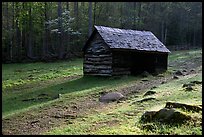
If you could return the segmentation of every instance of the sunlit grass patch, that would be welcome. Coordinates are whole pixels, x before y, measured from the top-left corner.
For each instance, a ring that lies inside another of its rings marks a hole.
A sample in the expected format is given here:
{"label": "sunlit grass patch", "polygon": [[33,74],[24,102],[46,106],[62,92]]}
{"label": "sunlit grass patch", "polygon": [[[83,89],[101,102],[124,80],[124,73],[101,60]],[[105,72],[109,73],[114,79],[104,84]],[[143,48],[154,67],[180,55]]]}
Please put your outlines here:
{"label": "sunlit grass patch", "polygon": [[77,59],[73,61],[62,61],[51,63],[45,63],[41,62],[35,63],[28,63],[22,64],[18,63],[14,64],[3,64],[2,68],[3,72],[2,79],[2,85],[3,91],[12,90],[12,88],[14,88],[26,85],[27,84],[31,84],[43,81],[51,80],[62,77],[65,77],[77,75],[82,75],[82,61],[81,59]]}

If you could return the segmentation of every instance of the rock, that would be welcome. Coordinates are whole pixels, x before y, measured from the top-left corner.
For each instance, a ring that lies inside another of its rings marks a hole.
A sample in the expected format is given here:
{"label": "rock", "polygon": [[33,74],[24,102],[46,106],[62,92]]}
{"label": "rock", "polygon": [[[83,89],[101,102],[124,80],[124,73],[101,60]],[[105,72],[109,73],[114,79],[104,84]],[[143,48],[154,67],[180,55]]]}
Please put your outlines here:
{"label": "rock", "polygon": [[179,77],[175,75],[174,74],[173,79],[179,79]]}
{"label": "rock", "polygon": [[188,85],[185,90],[188,91],[192,91],[193,90],[192,86]]}
{"label": "rock", "polygon": [[158,87],[157,86],[154,86],[150,89],[154,89]]}
{"label": "rock", "polygon": [[151,100],[155,100],[157,98],[151,97],[147,98],[144,98],[140,100],[136,101],[141,103],[142,103],[142,102]]}
{"label": "rock", "polygon": [[179,70],[178,70],[173,74],[181,76],[182,75],[184,74]]}
{"label": "rock", "polygon": [[148,77],[150,74],[146,71],[145,70],[142,74],[141,73],[142,77]]}
{"label": "rock", "polygon": [[182,72],[186,72],[188,71],[184,69],[183,71],[182,69]]}
{"label": "rock", "polygon": [[148,79],[142,79],[142,81],[148,81]]}
{"label": "rock", "polygon": [[150,91],[152,90],[148,91],[142,96],[144,96],[151,95],[156,93],[156,91]]}
{"label": "rock", "polygon": [[109,92],[106,91],[102,91],[98,93],[101,95],[103,95]]}
{"label": "rock", "polygon": [[101,102],[108,102],[117,101],[125,97],[120,93],[118,92],[110,92],[112,93],[108,93],[100,97],[99,100]]}
{"label": "rock", "polygon": [[158,74],[157,77],[164,77],[164,75],[162,74]]}
{"label": "rock", "polygon": [[62,94],[58,94],[58,98],[61,98],[62,96]]}
{"label": "rock", "polygon": [[183,87],[194,86],[196,85],[194,83],[190,83],[188,84],[183,84],[182,88]]}
{"label": "rock", "polygon": [[159,122],[170,123],[174,124],[181,123],[186,122],[184,121],[188,120],[192,118],[190,116],[183,113],[172,108],[171,109],[165,108],[164,108],[157,111],[147,111],[142,115],[141,120],[144,122],[159,121]]}
{"label": "rock", "polygon": [[191,118],[190,116],[183,113],[172,108],[170,109],[166,108],[162,108],[164,109],[161,109],[155,114],[154,119],[160,121],[160,122],[171,123],[176,123],[174,124],[178,123],[182,123],[185,122],[185,121],[190,119]]}
{"label": "rock", "polygon": [[162,81],[161,84],[163,84],[168,83],[166,81]]}
{"label": "rock", "polygon": [[196,111],[197,112],[202,111],[202,105],[190,105],[181,103],[173,102],[166,102],[166,104],[165,108],[179,108],[191,111]]}
{"label": "rock", "polygon": [[192,81],[189,83],[196,84],[202,84],[202,81],[198,81],[194,80],[196,81]]}
{"label": "rock", "polygon": [[152,121],[154,117],[157,112],[158,111],[147,111],[142,115],[141,120],[143,122],[148,122]]}

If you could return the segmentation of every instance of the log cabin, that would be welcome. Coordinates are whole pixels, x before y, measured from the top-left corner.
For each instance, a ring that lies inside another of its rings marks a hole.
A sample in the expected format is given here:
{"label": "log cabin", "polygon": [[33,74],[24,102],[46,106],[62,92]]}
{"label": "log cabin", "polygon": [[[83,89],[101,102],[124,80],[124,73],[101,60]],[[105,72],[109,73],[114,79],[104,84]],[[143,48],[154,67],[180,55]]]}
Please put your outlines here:
{"label": "log cabin", "polygon": [[113,28],[102,26],[94,26],[94,29],[91,35],[86,42],[82,50],[84,58],[83,63],[83,71],[84,75],[107,76],[127,75],[132,74],[134,75],[146,71],[150,73],[166,71],[168,62],[168,55],[170,52],[166,47],[152,32],[148,31],[127,30],[125,29]]}

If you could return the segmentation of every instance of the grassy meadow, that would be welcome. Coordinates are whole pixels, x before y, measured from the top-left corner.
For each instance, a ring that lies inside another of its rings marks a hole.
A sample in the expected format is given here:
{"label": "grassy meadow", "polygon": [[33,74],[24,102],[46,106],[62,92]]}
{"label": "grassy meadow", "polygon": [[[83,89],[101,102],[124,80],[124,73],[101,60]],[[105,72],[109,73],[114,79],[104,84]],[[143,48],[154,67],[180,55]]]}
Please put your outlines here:
{"label": "grassy meadow", "polygon": [[[91,97],[97,102],[100,95],[99,93],[103,91],[111,92],[112,91],[122,90],[136,84],[143,79],[141,76],[133,76],[111,77],[106,78],[102,77],[97,77],[83,76],[82,65],[82,59],[77,59],[70,61],[60,61],[52,63],[43,63],[7,64],[2,64],[2,115],[3,119],[7,119],[20,116],[32,111],[33,113],[38,114],[39,109],[50,108],[54,106],[64,106],[69,105],[72,103],[83,102],[84,98]],[[191,134],[202,135],[202,112],[192,112],[183,110],[186,114],[191,115],[194,119],[194,121],[189,121],[182,125],[173,126],[171,125],[152,122],[148,123],[141,123],[140,118],[143,113],[148,110],[158,110],[165,106],[166,101],[174,101],[183,103],[199,105],[202,104],[202,84],[196,84],[191,92],[187,92],[182,86],[184,84],[195,80],[202,81],[202,66],[197,68],[197,73],[193,73],[168,82],[161,84],[153,89],[157,93],[151,96],[157,99],[141,103],[134,103],[138,100],[142,99],[145,92],[151,89],[146,89],[138,93],[131,95],[125,100],[119,103],[116,102],[105,104],[105,107],[90,108],[80,114],[82,116],[72,120],[71,124],[62,123],[61,126],[53,127],[47,131],[40,133],[41,134],[52,134],[56,135],[63,134],[71,135],[76,134],[130,134],[145,135],[170,134],[176,135],[178,134],[187,135]],[[174,62],[180,63],[191,60],[194,58],[199,58],[203,55],[201,50],[193,50],[191,51],[176,51],[171,53],[169,57],[169,64],[172,64],[166,73],[162,74],[165,77],[171,75],[179,66],[174,64]],[[151,76],[147,76],[147,82],[158,78]]]}

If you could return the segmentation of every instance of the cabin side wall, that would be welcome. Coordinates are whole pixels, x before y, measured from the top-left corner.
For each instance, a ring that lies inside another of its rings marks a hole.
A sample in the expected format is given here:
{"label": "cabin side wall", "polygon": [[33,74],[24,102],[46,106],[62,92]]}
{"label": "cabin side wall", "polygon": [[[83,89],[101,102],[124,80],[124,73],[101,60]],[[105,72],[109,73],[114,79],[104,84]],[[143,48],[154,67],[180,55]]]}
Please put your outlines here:
{"label": "cabin side wall", "polygon": [[113,70],[113,75],[127,75],[131,73],[131,57],[128,52],[122,51],[113,51],[113,56],[112,54],[113,60],[112,68]]}
{"label": "cabin side wall", "polygon": [[147,52],[128,50],[114,50],[113,53],[113,75],[131,74],[136,75],[142,73],[143,71],[147,71],[151,73],[156,72],[154,71],[161,72],[167,70],[167,68],[168,54],[164,53],[157,53]]}
{"label": "cabin side wall", "polygon": [[102,39],[100,35],[97,33],[96,32],[92,40],[89,42],[87,47],[84,53],[83,69],[84,75],[88,75],[103,76],[112,76],[112,54],[109,47],[108,47]]}

